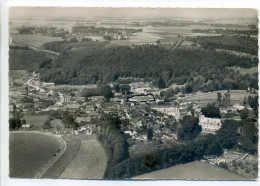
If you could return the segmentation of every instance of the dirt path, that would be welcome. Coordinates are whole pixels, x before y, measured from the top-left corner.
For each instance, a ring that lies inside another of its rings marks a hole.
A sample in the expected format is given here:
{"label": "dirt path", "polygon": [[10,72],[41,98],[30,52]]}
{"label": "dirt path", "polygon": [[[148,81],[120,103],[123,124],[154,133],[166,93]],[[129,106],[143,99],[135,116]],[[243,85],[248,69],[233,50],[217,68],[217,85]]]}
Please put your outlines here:
{"label": "dirt path", "polygon": [[96,136],[92,135],[90,136],[83,136],[81,137],[82,141],[82,144],[80,149],[74,160],[71,163],[65,170],[61,175],[60,178],[81,179],[103,179],[105,170],[106,169],[107,159],[105,152],[103,148],[96,137]]}

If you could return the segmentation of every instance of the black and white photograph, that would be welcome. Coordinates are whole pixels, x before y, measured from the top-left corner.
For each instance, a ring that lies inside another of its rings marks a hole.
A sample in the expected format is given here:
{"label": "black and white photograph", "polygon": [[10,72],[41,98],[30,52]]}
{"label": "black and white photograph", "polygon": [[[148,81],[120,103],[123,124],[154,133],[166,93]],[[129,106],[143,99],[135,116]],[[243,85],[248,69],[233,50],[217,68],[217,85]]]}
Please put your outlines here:
{"label": "black and white photograph", "polygon": [[258,10],[250,8],[161,8],[107,7],[58,7],[14,6],[9,8],[8,19],[8,58],[9,116],[8,120],[9,132],[9,178],[43,179],[103,180],[206,180],[253,181],[258,180],[258,89]]}

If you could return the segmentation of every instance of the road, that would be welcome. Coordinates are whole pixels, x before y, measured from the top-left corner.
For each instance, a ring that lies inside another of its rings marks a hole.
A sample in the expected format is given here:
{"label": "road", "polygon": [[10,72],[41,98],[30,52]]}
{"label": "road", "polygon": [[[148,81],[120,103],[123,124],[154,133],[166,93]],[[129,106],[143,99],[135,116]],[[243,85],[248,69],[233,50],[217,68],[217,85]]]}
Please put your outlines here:
{"label": "road", "polygon": [[90,136],[86,136],[81,138],[82,140],[82,144],[80,149],[78,153],[74,159],[61,175],[60,178],[79,179],[102,179],[104,178],[104,174],[106,167],[107,161],[107,157],[103,148],[96,137],[96,136],[92,135]]}

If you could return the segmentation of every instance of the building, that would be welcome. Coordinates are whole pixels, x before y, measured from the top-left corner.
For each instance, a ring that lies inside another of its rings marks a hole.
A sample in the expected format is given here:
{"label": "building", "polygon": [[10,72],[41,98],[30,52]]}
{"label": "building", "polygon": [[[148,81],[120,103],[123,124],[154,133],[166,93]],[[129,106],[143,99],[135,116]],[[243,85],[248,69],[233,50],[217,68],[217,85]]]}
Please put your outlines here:
{"label": "building", "polygon": [[43,82],[42,85],[43,86],[47,88],[48,87],[49,88],[53,88],[55,84],[56,83],[49,83]]}
{"label": "building", "polygon": [[199,125],[203,126],[202,127],[202,132],[210,133],[214,133],[222,127],[221,119],[217,118],[210,118],[206,117],[203,115],[202,114],[199,118]]}
{"label": "building", "polygon": [[168,106],[156,106],[158,107],[153,107],[152,109],[160,112],[165,114],[174,116],[177,120],[180,118],[180,114],[179,109],[178,107]]}
{"label": "building", "polygon": [[142,102],[155,102],[155,98],[152,94],[148,94],[146,95],[135,95],[128,98],[127,99],[128,102],[139,102],[137,103]]}
{"label": "building", "polygon": [[70,96],[69,95],[65,93],[66,94],[60,94],[60,102],[63,103],[69,103],[70,101]]}

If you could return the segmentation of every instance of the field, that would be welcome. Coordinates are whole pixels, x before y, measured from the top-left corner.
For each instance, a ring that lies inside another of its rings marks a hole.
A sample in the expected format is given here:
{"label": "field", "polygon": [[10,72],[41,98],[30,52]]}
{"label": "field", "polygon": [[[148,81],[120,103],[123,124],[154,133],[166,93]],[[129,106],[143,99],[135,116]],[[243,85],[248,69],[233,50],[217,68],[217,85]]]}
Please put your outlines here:
{"label": "field", "polygon": [[21,119],[25,119],[27,124],[33,125],[32,129],[37,130],[41,129],[45,121],[47,121],[49,116],[47,115],[38,115],[36,116],[26,115]]}
{"label": "field", "polygon": [[189,163],[178,165],[168,168],[142,175],[132,178],[135,179],[182,179],[201,180],[244,180],[248,179],[244,177],[227,170],[219,167],[202,162],[198,161],[197,161]]}
{"label": "field", "polygon": [[58,178],[62,173],[68,166],[75,157],[77,154],[81,146],[81,140],[78,136],[72,135],[64,135],[63,138],[66,142],[67,146],[66,150],[56,162],[43,174],[41,178]]}
{"label": "field", "polygon": [[27,178],[33,178],[41,171],[48,161],[50,161],[60,148],[60,144],[58,140],[53,136],[39,133],[23,132],[10,132],[9,150],[10,170],[10,177]]}
{"label": "field", "polygon": [[[217,91],[213,92],[205,93],[203,93],[190,96],[185,98],[185,100],[193,102],[198,104],[202,107],[206,106],[208,103],[217,102]],[[231,94],[230,99],[231,97],[231,103],[232,105],[238,103],[241,105],[243,105],[243,101],[245,96],[250,96],[248,95],[255,96],[258,94],[252,94],[242,90],[240,91],[232,91],[231,89]],[[220,91],[222,95],[223,96],[226,91]]]}
{"label": "field", "polygon": [[28,45],[39,48],[40,47],[45,43],[48,42],[57,41],[61,41],[61,38],[57,37],[51,37],[39,35],[33,34],[23,35],[19,34],[15,35],[17,34],[11,36],[13,40],[11,41],[16,44]]}
{"label": "field", "polygon": [[251,74],[258,73],[258,67],[253,67],[248,69],[244,68],[239,67],[241,68],[233,67],[229,67],[229,68],[239,72],[239,73],[243,75],[248,74],[253,75]]}
{"label": "field", "polygon": [[106,168],[107,158],[105,152],[103,148],[96,138],[95,136],[81,136],[82,140],[82,144],[80,149],[76,157],[60,176],[60,178],[82,179],[103,179],[104,177],[104,173]]}

